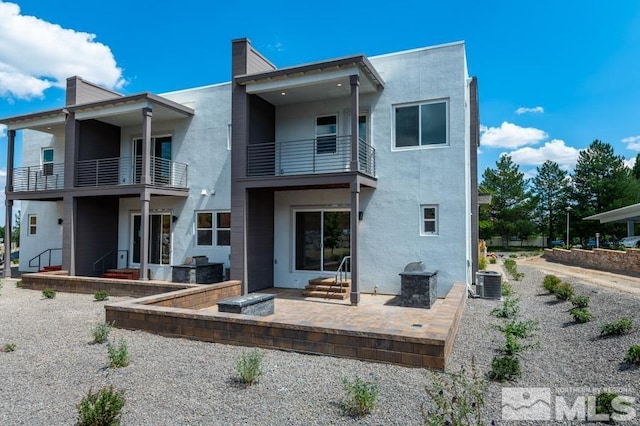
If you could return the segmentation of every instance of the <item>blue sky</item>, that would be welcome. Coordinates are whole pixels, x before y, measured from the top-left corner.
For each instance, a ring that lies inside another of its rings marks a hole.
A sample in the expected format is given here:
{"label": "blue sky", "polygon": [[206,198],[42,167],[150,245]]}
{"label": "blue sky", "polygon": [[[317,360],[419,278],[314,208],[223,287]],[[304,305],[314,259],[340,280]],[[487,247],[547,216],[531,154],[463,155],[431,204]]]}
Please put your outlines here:
{"label": "blue sky", "polygon": [[[63,106],[65,78],[75,74],[127,94],[145,91],[159,93],[230,80],[230,40],[245,36],[278,67],[361,53],[369,56],[461,40],[465,41],[470,75],[478,76],[482,133],[479,171],[493,166],[501,153],[510,153],[528,177],[534,174],[535,167],[550,158],[571,172],[579,153],[596,138],[612,144],[616,152],[632,162],[640,149],[640,2],[633,0],[606,2],[600,0],[519,2],[515,1],[404,1],[387,3],[326,1],[321,4],[282,1],[260,2],[173,1],[137,2],[114,0],[108,2],[20,0],[14,2],[0,1],[0,118]],[[0,180],[6,172],[6,131],[0,128]]]}

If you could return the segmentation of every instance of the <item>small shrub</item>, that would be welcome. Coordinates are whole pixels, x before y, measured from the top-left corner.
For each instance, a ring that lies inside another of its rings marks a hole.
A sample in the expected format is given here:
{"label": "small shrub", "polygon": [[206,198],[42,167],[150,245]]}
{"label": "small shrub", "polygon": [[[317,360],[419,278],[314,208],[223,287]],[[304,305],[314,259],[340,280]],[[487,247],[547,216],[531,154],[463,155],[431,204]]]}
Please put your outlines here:
{"label": "small shrub", "polygon": [[97,301],[104,301],[108,299],[109,295],[110,294],[106,291],[100,290],[102,291],[97,291],[94,295],[94,299]]}
{"label": "small shrub", "polygon": [[44,298],[48,299],[52,299],[56,297],[56,291],[51,289],[46,289],[41,291]]}
{"label": "small shrub", "polygon": [[503,356],[499,357],[496,357],[492,360],[491,369],[489,376],[492,380],[500,382],[513,381],[521,376],[520,360],[516,357],[510,356]]}
{"label": "small shrub", "polygon": [[616,336],[623,335],[629,333],[633,330],[633,321],[626,317],[623,317],[617,321],[612,322],[604,323],[600,325],[600,332],[601,336]]}
{"label": "small shrub", "polygon": [[249,386],[254,384],[263,373],[261,365],[264,355],[263,353],[257,349],[249,352],[244,352],[236,359],[235,366],[236,372],[238,373],[240,382]]}
{"label": "small shrub", "polygon": [[506,298],[503,302],[502,306],[493,309],[490,313],[495,316],[499,318],[512,318],[516,316],[520,309],[519,304],[519,298]]}
{"label": "small shrub", "polygon": [[522,339],[530,338],[535,336],[536,332],[540,330],[539,323],[536,321],[531,320],[525,321],[512,320],[504,325],[500,325],[496,326],[498,330],[506,335],[510,335]]}
{"label": "small shrub", "polygon": [[481,412],[482,408],[485,404],[484,397],[487,386],[486,380],[479,378],[474,357],[471,361],[471,377],[468,376],[463,367],[458,373],[446,374],[439,374],[429,370],[431,378],[431,385],[425,387],[426,395],[435,403],[436,409],[426,412],[424,404],[422,408],[422,416],[424,425],[435,426],[445,425],[460,426],[475,424],[482,425]]}
{"label": "small shrub", "polygon": [[370,413],[375,407],[379,393],[379,386],[377,382],[368,382],[356,377],[352,382],[344,377],[343,383],[345,394],[341,404],[344,414],[352,416],[363,416]]}
{"label": "small shrub", "polygon": [[573,286],[569,283],[561,283],[556,286],[555,293],[557,299],[565,301],[569,300],[573,297],[574,293],[574,291]]}
{"label": "small shrub", "polygon": [[112,324],[105,322],[99,323],[93,328],[92,332],[93,338],[93,342],[99,344],[103,343],[107,341],[112,328]]}
{"label": "small shrub", "polygon": [[479,256],[478,265],[479,270],[485,270],[486,268],[487,262],[485,257],[483,256]]}
{"label": "small shrub", "polygon": [[112,384],[108,387],[103,388],[94,393],[90,390],[77,406],[78,414],[77,426],[98,426],[119,425],[120,421],[121,411],[125,403],[124,391],[115,391]]}
{"label": "small shrub", "polygon": [[3,282],[0,281],[0,290],[1,290],[3,286]]}
{"label": "small shrub", "polygon": [[108,344],[108,350],[109,364],[111,368],[120,368],[129,365],[130,359],[126,343],[122,338],[118,345],[112,344]]}
{"label": "small shrub", "polygon": [[22,280],[18,280],[17,282],[16,280],[16,287],[18,288],[22,288],[23,286]]}
{"label": "small shrub", "polygon": [[586,309],[588,308],[577,307],[573,307],[569,312],[573,317],[575,322],[578,323],[585,323],[590,321],[593,319],[593,315]]}
{"label": "small shrub", "polygon": [[11,352],[15,351],[16,345],[12,343],[8,343],[0,347],[0,352]]}
{"label": "small shrub", "polygon": [[559,278],[554,275],[546,275],[543,280],[543,288],[550,293],[555,293],[556,289],[556,287],[562,282]]}
{"label": "small shrub", "polygon": [[508,282],[503,282],[501,286],[501,295],[507,297],[513,295],[513,285]]}
{"label": "small shrub", "polygon": [[491,264],[495,264],[497,263],[497,259],[494,257],[490,257],[489,259],[489,263]]}
{"label": "small shrub", "polygon": [[596,396],[596,414],[606,414],[610,416],[610,418],[615,418],[617,414],[626,414],[625,412],[619,411],[615,409],[614,405],[616,405],[620,408],[620,406],[630,406],[631,404],[629,400],[623,399],[622,400],[618,399],[615,404],[614,404],[614,400],[620,396],[617,393],[603,392]]}
{"label": "small shrub", "polygon": [[629,363],[631,364],[635,364],[639,366],[640,366],[640,345],[632,345],[629,349],[626,356],[624,360]]}
{"label": "small shrub", "polygon": [[509,254],[509,258],[514,259],[518,257],[518,255],[514,253],[510,253],[512,254]]}
{"label": "small shrub", "polygon": [[575,296],[571,298],[571,302],[574,307],[577,308],[585,308],[589,307],[590,303],[590,298],[587,296]]}

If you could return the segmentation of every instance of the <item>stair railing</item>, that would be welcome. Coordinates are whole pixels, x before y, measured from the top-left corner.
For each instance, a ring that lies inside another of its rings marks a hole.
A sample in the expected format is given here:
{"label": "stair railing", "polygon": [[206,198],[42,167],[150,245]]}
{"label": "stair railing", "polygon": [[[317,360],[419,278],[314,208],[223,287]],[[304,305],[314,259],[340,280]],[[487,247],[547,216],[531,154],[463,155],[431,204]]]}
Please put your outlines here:
{"label": "stair railing", "polygon": [[[28,264],[30,268],[37,267],[37,270],[40,271],[41,267],[46,266],[51,266],[52,251],[61,251],[63,248],[50,248],[43,251],[29,260]],[[42,257],[46,255],[47,257],[47,265],[42,265]],[[34,265],[34,261],[38,261],[35,263]]]}
{"label": "stair railing", "polygon": [[118,257],[121,253],[125,255],[120,257],[126,259],[126,263],[125,268],[128,268],[129,265],[128,260],[128,250],[124,249],[115,251],[111,250],[106,253],[99,258],[93,263],[92,270],[96,276],[100,276],[105,273],[106,270],[113,267],[117,267],[118,263]]}
{"label": "stair railing", "polygon": [[344,281],[347,279],[347,273],[350,272],[350,266],[351,256],[344,256],[336,272],[335,279],[336,284],[340,284],[340,287],[342,290]]}

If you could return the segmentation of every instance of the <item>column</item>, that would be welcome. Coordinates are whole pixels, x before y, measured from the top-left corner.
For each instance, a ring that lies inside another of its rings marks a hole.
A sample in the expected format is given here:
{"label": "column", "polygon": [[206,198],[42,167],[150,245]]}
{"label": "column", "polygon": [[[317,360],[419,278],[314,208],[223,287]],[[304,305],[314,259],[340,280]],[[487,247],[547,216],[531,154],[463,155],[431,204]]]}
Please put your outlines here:
{"label": "column", "polygon": [[[150,193],[149,189],[145,187],[141,193],[141,223],[140,260],[140,280],[148,281],[149,247],[150,219],[149,217]],[[148,185],[152,184],[150,171],[151,159],[151,126],[152,112],[151,108],[142,108],[143,125],[142,134],[142,163],[141,184]]]}
{"label": "column", "polygon": [[350,172],[359,172],[359,136],[358,132],[359,126],[359,75],[350,75],[351,101],[351,153]]}
{"label": "column", "polygon": [[144,189],[141,195],[141,230],[142,232],[140,244],[140,280],[145,281],[149,280],[148,274],[149,252],[149,240],[150,224],[149,215],[150,193],[148,189]]}
{"label": "column", "polygon": [[63,199],[63,219],[62,264],[62,268],[67,271],[68,271],[70,276],[75,276],[75,228],[76,206],[76,199],[70,195],[66,195]]}
{"label": "column", "polygon": [[16,134],[15,130],[8,130],[7,133],[8,140],[7,149],[7,165],[6,174],[5,197],[5,233],[4,246],[5,250],[4,265],[4,277],[11,277],[11,262],[10,258],[11,252],[11,243],[13,207],[13,200],[9,200],[9,195],[13,190],[13,170],[14,154],[15,138]]}
{"label": "column", "polygon": [[351,286],[350,301],[352,306],[357,306],[360,301],[358,266],[359,260],[358,240],[359,234],[359,205],[360,185],[356,175],[350,185],[351,195],[351,210],[350,214],[351,230],[351,237],[350,241],[351,245]]}

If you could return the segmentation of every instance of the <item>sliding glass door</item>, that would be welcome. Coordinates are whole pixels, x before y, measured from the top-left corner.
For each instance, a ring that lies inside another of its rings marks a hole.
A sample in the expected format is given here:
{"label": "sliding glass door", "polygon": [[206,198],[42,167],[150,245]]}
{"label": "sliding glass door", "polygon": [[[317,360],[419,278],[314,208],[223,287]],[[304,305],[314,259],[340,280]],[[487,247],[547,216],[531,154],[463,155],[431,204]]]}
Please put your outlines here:
{"label": "sliding glass door", "polygon": [[350,212],[335,210],[317,210],[313,211],[295,211],[295,269],[299,271],[319,271],[329,272],[337,270],[343,258],[350,255]]}
{"label": "sliding glass door", "polygon": [[[149,251],[149,264],[170,265],[171,245],[171,215],[168,211],[167,213],[156,213],[150,214]],[[139,264],[141,259],[141,240],[142,232],[141,215],[137,213],[132,216],[133,227],[132,246],[132,263]]]}

